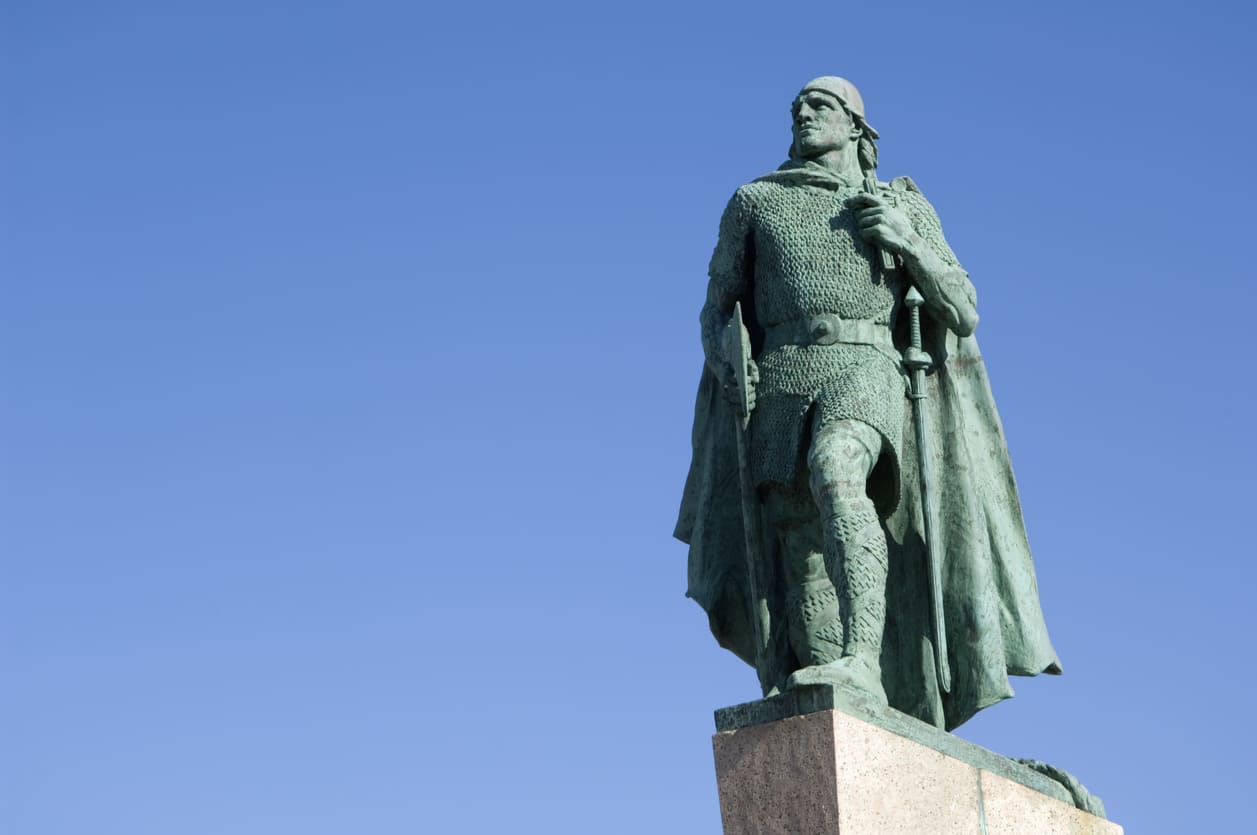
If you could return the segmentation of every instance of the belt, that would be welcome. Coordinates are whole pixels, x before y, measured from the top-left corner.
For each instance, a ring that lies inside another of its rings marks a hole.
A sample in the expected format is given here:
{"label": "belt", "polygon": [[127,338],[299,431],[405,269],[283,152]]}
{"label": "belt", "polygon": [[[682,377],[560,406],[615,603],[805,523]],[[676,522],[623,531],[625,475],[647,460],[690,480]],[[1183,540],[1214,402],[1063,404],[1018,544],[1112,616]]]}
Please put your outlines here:
{"label": "belt", "polygon": [[877,349],[898,364],[902,359],[894,346],[889,326],[869,320],[844,319],[836,314],[820,314],[810,317],[788,321],[768,327],[765,334],[764,351],[770,351],[785,345],[812,345],[857,344],[868,345]]}

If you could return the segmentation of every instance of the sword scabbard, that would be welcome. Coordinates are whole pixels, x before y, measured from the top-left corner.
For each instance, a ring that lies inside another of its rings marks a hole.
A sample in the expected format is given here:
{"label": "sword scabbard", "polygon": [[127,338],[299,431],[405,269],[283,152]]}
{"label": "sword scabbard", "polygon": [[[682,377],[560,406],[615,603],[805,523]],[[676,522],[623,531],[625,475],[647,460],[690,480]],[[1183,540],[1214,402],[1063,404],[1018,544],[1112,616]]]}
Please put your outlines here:
{"label": "sword scabbard", "polygon": [[925,376],[926,370],[932,363],[932,358],[923,348],[920,319],[924,298],[915,286],[911,286],[905,297],[905,304],[910,308],[911,326],[910,346],[904,353],[904,363],[910,372],[910,394],[918,456],[922,514],[929,571],[931,605],[936,671],[940,690],[945,693],[951,690],[951,676],[947,646],[942,579],[942,563],[943,555],[936,499],[936,484],[933,472],[933,436],[928,406]]}

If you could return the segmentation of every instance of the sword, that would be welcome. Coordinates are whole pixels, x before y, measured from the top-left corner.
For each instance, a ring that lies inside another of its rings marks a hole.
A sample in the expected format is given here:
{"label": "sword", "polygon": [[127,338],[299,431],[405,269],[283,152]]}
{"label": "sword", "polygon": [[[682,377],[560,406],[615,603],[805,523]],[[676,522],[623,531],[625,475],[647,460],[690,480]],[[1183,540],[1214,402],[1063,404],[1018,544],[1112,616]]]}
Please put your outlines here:
{"label": "sword", "polygon": [[930,579],[936,667],[940,689],[945,693],[952,689],[944,620],[941,564],[943,558],[936,501],[932,443],[933,437],[926,400],[925,371],[932,363],[932,359],[922,346],[920,311],[924,298],[915,286],[910,286],[905,297],[905,304],[910,308],[911,344],[903,353],[904,365],[910,370],[910,390],[918,455],[923,519]]}
{"label": "sword", "polygon": [[750,411],[748,372],[751,355],[750,335],[744,327],[740,303],[735,303],[733,314],[724,332],[724,353],[735,374],[738,395],[737,412],[734,416],[741,496],[747,577],[755,644],[755,665],[763,693],[767,694],[773,684],[769,679],[767,645],[770,629],[768,603],[761,584],[762,549],[760,509],[750,468],[748,432]]}

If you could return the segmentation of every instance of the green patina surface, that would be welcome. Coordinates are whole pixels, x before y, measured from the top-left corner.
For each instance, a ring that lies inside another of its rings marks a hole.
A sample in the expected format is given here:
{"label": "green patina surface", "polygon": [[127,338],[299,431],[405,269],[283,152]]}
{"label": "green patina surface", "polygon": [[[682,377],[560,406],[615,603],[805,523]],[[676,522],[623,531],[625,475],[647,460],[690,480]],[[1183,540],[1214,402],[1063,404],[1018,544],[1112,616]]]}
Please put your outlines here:
{"label": "green patina surface", "polygon": [[[688,594],[705,608],[717,641],[756,668],[764,696],[822,683],[844,683],[929,724],[951,730],[980,710],[1013,695],[1008,676],[1061,671],[1047,635],[1007,447],[976,340],[977,292],[944,237],[937,214],[910,178],[876,179],[877,138],[854,86],[826,76],[807,84],[793,102],[791,160],[737,190],[722,217],[700,321],[706,359],[696,404],[692,461],[675,534],[690,545]],[[745,344],[748,355],[728,353]]]}

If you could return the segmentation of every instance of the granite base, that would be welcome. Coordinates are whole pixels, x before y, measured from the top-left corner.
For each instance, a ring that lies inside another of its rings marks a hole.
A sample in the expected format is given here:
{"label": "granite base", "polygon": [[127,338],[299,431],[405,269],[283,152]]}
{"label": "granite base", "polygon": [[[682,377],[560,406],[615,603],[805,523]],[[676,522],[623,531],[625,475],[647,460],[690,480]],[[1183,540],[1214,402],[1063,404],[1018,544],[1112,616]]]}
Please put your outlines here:
{"label": "granite base", "polygon": [[[1077,808],[1063,786],[1036,771],[905,715],[834,688],[814,688],[813,692],[791,694],[792,706],[765,700],[717,712],[718,733],[713,738],[724,835],[949,835],[956,832],[977,835],[1122,835],[1122,827]],[[787,708],[797,712],[784,718],[772,718]],[[798,712],[800,698],[813,709]]]}

